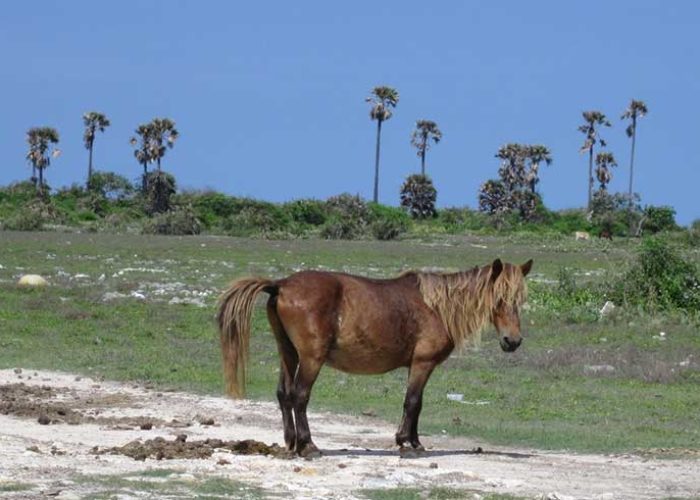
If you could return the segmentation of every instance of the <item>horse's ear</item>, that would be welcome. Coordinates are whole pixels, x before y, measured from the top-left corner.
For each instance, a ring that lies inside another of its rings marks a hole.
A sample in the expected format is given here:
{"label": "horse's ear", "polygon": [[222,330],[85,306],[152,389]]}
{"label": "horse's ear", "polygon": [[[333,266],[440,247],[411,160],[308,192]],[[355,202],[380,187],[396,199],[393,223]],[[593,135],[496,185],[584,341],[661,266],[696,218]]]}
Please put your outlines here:
{"label": "horse's ear", "polygon": [[503,264],[500,258],[496,258],[491,265],[491,274],[490,278],[492,282],[495,282],[496,280],[503,270]]}
{"label": "horse's ear", "polygon": [[522,265],[521,264],[521,269],[523,276],[527,276],[528,274],[531,270],[533,263],[533,259],[531,259]]}

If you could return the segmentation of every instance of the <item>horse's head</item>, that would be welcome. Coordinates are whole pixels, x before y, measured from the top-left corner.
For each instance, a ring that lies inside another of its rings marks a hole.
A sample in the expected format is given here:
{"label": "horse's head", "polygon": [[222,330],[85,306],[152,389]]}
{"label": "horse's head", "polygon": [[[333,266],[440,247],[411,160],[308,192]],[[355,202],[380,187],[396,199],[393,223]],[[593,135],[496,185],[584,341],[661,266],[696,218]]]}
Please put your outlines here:
{"label": "horse's head", "polygon": [[507,263],[502,263],[500,259],[496,259],[491,266],[491,278],[495,291],[493,308],[491,312],[491,321],[498,332],[501,348],[508,353],[516,350],[522,342],[519,311],[524,297],[524,278],[530,271],[533,263],[532,259],[520,266]]}

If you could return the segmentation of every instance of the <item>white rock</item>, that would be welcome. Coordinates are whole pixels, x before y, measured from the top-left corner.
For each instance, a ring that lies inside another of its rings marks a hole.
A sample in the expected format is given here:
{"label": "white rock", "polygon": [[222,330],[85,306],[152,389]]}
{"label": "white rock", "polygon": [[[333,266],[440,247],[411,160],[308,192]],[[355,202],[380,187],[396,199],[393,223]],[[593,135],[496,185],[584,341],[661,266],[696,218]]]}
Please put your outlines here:
{"label": "white rock", "polygon": [[47,286],[48,282],[44,278],[39,275],[33,274],[28,274],[21,276],[17,284],[21,286],[40,287]]}
{"label": "white rock", "polygon": [[585,365],[584,368],[584,373],[611,373],[615,371],[614,366],[610,365]]}

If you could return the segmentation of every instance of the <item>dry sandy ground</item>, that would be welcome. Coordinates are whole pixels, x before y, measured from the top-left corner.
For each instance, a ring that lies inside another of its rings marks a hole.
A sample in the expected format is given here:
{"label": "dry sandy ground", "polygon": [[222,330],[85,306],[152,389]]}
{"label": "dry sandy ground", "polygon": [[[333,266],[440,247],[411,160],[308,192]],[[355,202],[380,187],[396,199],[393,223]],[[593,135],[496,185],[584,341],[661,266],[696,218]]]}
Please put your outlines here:
{"label": "dry sandy ground", "polygon": [[[12,406],[5,401],[4,412],[0,410],[0,496],[11,498],[76,498],[104,492],[105,486],[94,478],[118,475],[134,482],[134,489],[121,490],[121,498],[167,496],[138,488],[144,472],[166,468],[165,479],[188,485],[219,476],[263,489],[263,495],[299,498],[362,498],[361,490],[403,487],[427,491],[435,487],[462,489],[478,495],[497,493],[533,498],[571,498],[626,499],[700,496],[700,460],[661,460],[632,456],[585,455],[494,447],[468,439],[445,436],[424,437],[427,450],[420,458],[401,458],[392,443],[394,426],[370,417],[351,417],[313,412],[309,416],[316,443],[324,452],[324,457],[311,461],[255,455],[243,456],[217,449],[210,458],[138,461],[123,455],[94,454],[94,450],[162,436],[169,441],[179,434],[186,434],[188,442],[210,438],[230,440],[255,439],[269,444],[281,441],[281,424],[276,404],[233,400],[175,392],[158,392],[147,387],[94,380],[65,373],[24,370],[0,370],[0,392],[7,400],[8,387],[27,392]],[[38,408],[52,423],[41,425],[32,410]],[[24,491],[11,491],[16,484],[33,485]],[[146,431],[139,427],[148,420],[155,425]],[[473,451],[482,445],[483,453]]]}

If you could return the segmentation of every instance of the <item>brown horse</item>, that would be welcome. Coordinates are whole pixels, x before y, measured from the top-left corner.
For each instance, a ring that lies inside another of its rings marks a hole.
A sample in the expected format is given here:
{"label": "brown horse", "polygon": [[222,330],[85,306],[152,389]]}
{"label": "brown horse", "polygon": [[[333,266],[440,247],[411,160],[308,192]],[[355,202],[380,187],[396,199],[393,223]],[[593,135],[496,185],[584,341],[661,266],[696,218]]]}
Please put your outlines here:
{"label": "brown horse", "polygon": [[303,271],[279,280],[248,278],[237,280],[221,296],[217,315],[228,392],[238,398],[244,394],[251,316],[256,297],[261,291],[268,294],[267,315],[277,342],[281,365],[277,394],[282,414],[286,447],[304,457],[320,455],[311,438],[306,411],[312,387],[324,362],[341,371],[359,374],[381,374],[400,367],[409,367],[403,416],[395,441],[402,449],[407,442],[414,448],[422,449],[418,436],[418,420],[422,405],[423,389],[434,368],[469,339],[478,340],[481,329],[490,321],[498,330],[502,349],[510,353],[521,344],[519,309],[526,299],[525,277],[531,269],[532,260],[520,266],[502,262],[497,258],[491,265],[451,274],[410,271],[394,279],[380,280],[332,272]]}

